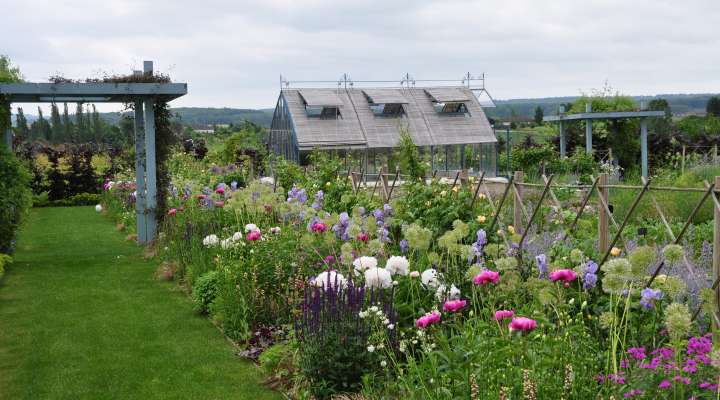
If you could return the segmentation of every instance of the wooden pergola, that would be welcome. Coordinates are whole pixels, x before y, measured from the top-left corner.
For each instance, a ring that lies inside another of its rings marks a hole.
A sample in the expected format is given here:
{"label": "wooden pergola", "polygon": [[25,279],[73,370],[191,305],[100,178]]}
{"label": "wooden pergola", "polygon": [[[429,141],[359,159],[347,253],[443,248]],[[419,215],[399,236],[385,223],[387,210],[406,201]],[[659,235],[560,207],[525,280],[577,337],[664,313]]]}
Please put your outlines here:
{"label": "wooden pergola", "polygon": [[641,104],[641,111],[603,112],[592,112],[592,106],[588,102],[585,113],[565,114],[564,107],[561,107],[559,115],[551,116],[547,116],[543,118],[543,122],[558,122],[560,134],[560,155],[563,159],[566,155],[566,145],[564,123],[566,121],[584,120],[586,131],[586,153],[592,153],[592,124],[593,120],[606,120],[629,119],[640,118],[641,163],[642,169],[642,176],[647,179],[648,175],[648,156],[647,133],[647,119],[665,117],[664,111],[650,111],[644,110],[644,104]]}
{"label": "wooden pergola", "polygon": [[[187,94],[187,83],[102,83],[88,82],[86,83],[22,83],[0,84],[0,96],[4,96],[9,103],[54,103],[58,102],[95,103],[134,103],[134,120],[136,160],[136,210],[138,243],[146,245],[155,239],[157,232],[157,183],[155,140],[155,119],[154,106],[157,100],[169,101]],[[4,140],[7,146],[12,150],[12,119],[9,114]],[[143,71],[133,71],[137,75],[153,75],[153,61],[143,61]]]}

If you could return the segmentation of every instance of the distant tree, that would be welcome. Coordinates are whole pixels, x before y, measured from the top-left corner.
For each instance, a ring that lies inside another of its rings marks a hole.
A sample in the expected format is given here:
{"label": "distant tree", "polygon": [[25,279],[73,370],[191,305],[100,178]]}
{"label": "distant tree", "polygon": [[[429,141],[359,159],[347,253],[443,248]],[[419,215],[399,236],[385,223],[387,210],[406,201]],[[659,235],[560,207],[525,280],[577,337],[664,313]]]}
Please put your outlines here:
{"label": "distant tree", "polygon": [[50,118],[51,126],[51,140],[57,143],[61,143],[65,141],[64,136],[63,138],[64,130],[58,108],[56,104],[52,102],[51,107],[51,120]]}
{"label": "distant tree", "polygon": [[707,113],[709,116],[720,117],[720,97],[716,96],[714,96],[709,99],[707,103],[706,108]]}
{"label": "distant tree", "polygon": [[649,130],[655,134],[669,134],[672,130],[672,113],[670,105],[666,99],[661,98],[651,100],[648,105],[648,109],[654,111],[663,111],[666,115],[662,118],[655,118],[649,119]]}
{"label": "distant tree", "polygon": [[78,102],[76,105],[75,121],[76,135],[78,143],[81,143],[86,141],[87,128],[83,109],[84,109],[83,104]]}
{"label": "distant tree", "polygon": [[544,112],[542,107],[538,106],[535,109],[534,120],[537,125],[541,125],[543,122]]}
{"label": "distant tree", "polygon": [[92,106],[92,129],[93,137],[96,143],[101,143],[103,140],[103,134],[105,129],[103,122],[98,113],[94,103]]}
{"label": "distant tree", "polygon": [[65,139],[65,141],[72,142],[76,141],[73,133],[74,131],[69,115],[67,103],[64,103],[64,110],[62,118],[63,132],[63,136]]}
{"label": "distant tree", "polygon": [[16,119],[17,133],[21,140],[30,140],[30,132],[27,121],[22,108],[18,106]]}
{"label": "distant tree", "polygon": [[400,137],[397,150],[400,167],[402,172],[409,175],[414,178],[424,178],[427,172],[426,167],[418,151],[417,145],[414,142],[407,127],[402,127],[400,130]]}

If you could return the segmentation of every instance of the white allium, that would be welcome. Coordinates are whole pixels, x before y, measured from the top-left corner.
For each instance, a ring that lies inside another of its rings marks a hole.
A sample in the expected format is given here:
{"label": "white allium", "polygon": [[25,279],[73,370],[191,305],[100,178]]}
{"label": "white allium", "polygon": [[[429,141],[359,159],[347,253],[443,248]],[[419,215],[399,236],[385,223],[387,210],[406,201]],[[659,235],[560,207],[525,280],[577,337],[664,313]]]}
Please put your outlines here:
{"label": "white allium", "polygon": [[372,268],[376,268],[378,263],[376,257],[363,256],[358,258],[353,261],[353,265],[356,272],[362,272],[368,269]]}
{"label": "white allium", "polygon": [[421,275],[422,284],[431,289],[436,289],[440,285],[439,276],[438,272],[432,268],[424,271]]}
{"label": "white allium", "polygon": [[102,212],[103,210],[103,208],[101,204],[97,204],[95,207],[95,211],[98,212]]}
{"label": "white allium", "polygon": [[218,245],[220,241],[217,235],[213,234],[206,236],[203,240],[203,245],[207,247],[210,247]]}
{"label": "white allium", "polygon": [[235,232],[232,236],[232,240],[235,241],[241,241],[243,238],[243,233],[241,232]]}
{"label": "white allium", "polygon": [[375,288],[387,288],[392,286],[392,277],[389,271],[383,268],[373,267],[375,268],[370,268],[365,271],[365,282],[368,287]]}
{"label": "white allium", "polygon": [[255,224],[249,223],[250,224],[246,224],[244,228],[246,233],[254,231],[260,231],[260,230]]}
{"label": "white allium", "polygon": [[391,256],[387,261],[385,268],[392,274],[397,274],[405,276],[408,275],[409,269],[409,263],[406,257],[402,256]]}
{"label": "white allium", "polygon": [[329,287],[346,287],[346,280],[343,275],[335,271],[329,270],[331,271],[325,271],[321,273],[316,277],[314,282],[315,286],[325,289]]}

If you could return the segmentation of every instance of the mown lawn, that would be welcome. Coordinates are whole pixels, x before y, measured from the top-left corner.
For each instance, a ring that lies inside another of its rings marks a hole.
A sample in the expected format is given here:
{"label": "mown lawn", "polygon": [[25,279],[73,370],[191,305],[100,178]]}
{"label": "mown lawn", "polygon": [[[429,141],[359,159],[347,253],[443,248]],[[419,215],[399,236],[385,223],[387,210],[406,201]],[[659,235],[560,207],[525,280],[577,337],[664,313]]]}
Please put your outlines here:
{"label": "mown lawn", "polygon": [[156,264],[143,259],[137,246],[124,240],[124,235],[115,231],[111,223],[90,207],[37,209],[33,210],[20,236],[16,260],[0,284],[0,399],[277,399],[282,397],[260,385],[261,373],[254,365],[233,355],[235,350],[208,320],[194,313],[189,299],[173,284],[154,280]]}

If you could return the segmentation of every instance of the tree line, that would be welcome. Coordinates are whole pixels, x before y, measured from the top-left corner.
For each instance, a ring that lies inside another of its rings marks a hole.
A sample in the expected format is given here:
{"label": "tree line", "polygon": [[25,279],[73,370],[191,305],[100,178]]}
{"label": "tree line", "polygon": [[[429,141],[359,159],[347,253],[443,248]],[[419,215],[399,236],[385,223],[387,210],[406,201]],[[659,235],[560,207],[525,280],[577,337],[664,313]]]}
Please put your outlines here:
{"label": "tree line", "polygon": [[88,105],[77,102],[74,114],[69,114],[68,104],[63,102],[62,113],[57,103],[52,103],[49,118],[44,115],[42,109],[38,106],[38,119],[29,124],[21,107],[17,107],[15,135],[18,142],[42,142],[51,144],[68,143],[88,143],[103,144],[120,148],[125,147],[131,140],[134,128],[132,119],[127,116],[122,116],[118,125],[111,125],[102,119],[94,104]]}

